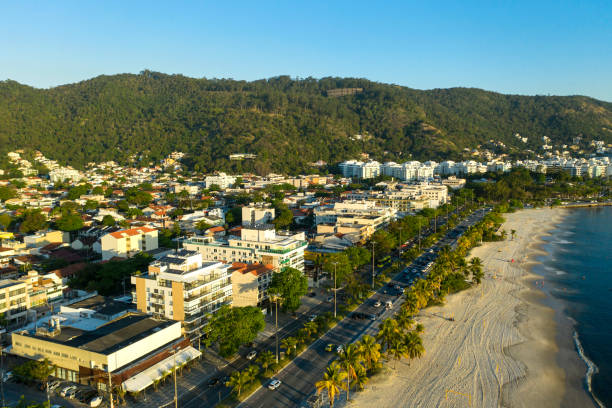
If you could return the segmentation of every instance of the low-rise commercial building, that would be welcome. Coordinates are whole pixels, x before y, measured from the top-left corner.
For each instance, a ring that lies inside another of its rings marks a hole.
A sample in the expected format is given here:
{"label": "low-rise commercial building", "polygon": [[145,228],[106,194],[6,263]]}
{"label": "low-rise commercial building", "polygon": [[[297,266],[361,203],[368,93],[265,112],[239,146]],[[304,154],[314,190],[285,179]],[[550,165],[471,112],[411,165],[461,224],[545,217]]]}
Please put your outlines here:
{"label": "low-rise commercial building", "polygon": [[101,389],[106,389],[109,382],[109,373],[113,386],[120,385],[127,391],[137,392],[153,384],[154,377],[162,375],[156,367],[169,361],[177,361],[177,365],[199,356],[199,352],[188,344],[182,336],[180,322],[152,318],[143,314],[129,313],[109,322],[102,321],[93,314],[82,313],[77,317],[70,319],[66,317],[52,316],[47,322],[36,327],[12,333],[11,353],[23,357],[35,360],[48,359],[55,367],[52,375],[61,379],[94,386]]}

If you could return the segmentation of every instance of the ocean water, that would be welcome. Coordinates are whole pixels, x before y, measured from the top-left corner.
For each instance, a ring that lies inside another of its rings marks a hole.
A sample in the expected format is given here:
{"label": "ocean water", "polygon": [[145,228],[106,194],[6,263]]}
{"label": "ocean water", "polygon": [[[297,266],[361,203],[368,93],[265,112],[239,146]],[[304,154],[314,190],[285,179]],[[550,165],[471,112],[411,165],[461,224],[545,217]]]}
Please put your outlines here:
{"label": "ocean water", "polygon": [[571,209],[562,223],[545,238],[544,248],[549,255],[537,257],[543,264],[533,270],[543,276],[547,291],[564,305],[566,315],[575,322],[573,337],[577,352],[585,363],[587,371],[583,384],[600,407],[612,407],[612,207]]}

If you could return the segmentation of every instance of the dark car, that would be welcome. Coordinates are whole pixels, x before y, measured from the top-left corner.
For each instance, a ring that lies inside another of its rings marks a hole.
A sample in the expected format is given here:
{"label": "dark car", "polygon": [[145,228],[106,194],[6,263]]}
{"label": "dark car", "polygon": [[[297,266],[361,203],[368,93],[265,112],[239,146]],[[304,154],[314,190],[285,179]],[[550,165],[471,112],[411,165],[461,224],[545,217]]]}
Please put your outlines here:
{"label": "dark car", "polygon": [[212,377],[208,382],[208,386],[211,387],[217,386],[220,382],[220,379],[216,377]]}

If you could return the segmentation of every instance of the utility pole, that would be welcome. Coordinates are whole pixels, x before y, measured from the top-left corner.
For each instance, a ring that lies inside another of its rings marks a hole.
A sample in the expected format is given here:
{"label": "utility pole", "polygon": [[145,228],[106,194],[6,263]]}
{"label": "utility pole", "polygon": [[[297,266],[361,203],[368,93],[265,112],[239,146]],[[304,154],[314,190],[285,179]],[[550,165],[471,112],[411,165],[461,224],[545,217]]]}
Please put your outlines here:
{"label": "utility pole", "polygon": [[275,335],[276,355],[276,362],[278,365],[279,360],[279,356],[278,337],[278,297],[274,296],[275,306]]}
{"label": "utility pole", "polygon": [[[51,406],[50,403],[49,384],[49,376],[47,376],[46,381],[46,388],[47,404],[49,407]],[[4,381],[4,377],[2,380]]]}
{"label": "utility pole", "polygon": [[175,347],[173,357],[173,361],[174,383],[174,396],[175,408],[178,408],[177,388],[176,369],[176,349]]}
{"label": "utility pole", "polygon": [[112,379],[110,369],[107,370],[108,376],[108,382],[109,396],[110,408],[114,408],[113,396],[112,391]]}
{"label": "utility pole", "polygon": [[399,229],[399,241],[398,256],[401,256],[401,251],[403,243],[402,240],[402,228],[400,224]]}
{"label": "utility pole", "polygon": [[0,377],[1,375],[0,382],[0,388],[2,404],[3,407],[6,406],[5,402],[4,389],[4,385],[3,387],[4,381],[4,376],[3,355],[3,347],[4,346],[0,345]]}
{"label": "utility pole", "polygon": [[375,270],[375,250],[373,238],[371,242],[372,244],[372,289],[374,289]]}
{"label": "utility pole", "polygon": [[338,262],[333,262],[334,266],[334,318],[338,317],[337,316],[337,282],[336,275],[337,277],[336,270],[336,269]]}
{"label": "utility pole", "polygon": [[421,227],[420,218],[418,218],[418,229],[419,227],[418,236],[418,249],[420,252],[421,246]]}

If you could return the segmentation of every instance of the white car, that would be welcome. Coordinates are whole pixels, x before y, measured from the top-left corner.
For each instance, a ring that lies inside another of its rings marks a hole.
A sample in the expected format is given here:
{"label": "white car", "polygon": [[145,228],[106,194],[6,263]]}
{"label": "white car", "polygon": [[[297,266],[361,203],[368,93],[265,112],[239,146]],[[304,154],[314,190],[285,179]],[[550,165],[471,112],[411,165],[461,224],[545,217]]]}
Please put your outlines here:
{"label": "white car", "polygon": [[246,357],[248,360],[252,360],[257,356],[257,352],[254,350],[250,352],[249,352]]}
{"label": "white car", "polygon": [[103,399],[99,396],[94,396],[89,402],[89,406],[95,408],[101,405]]}
{"label": "white car", "polygon": [[65,387],[65,388],[61,390],[60,394],[62,397],[66,397],[69,393],[76,391],[77,386],[72,385],[72,386]]}
{"label": "white car", "polygon": [[308,319],[311,322],[315,321],[317,317],[317,315],[315,314],[311,314]]}
{"label": "white car", "polygon": [[378,300],[377,300],[374,305],[375,307],[379,307],[381,306],[381,302]]}
{"label": "white car", "polygon": [[338,353],[342,353],[343,349],[344,350],[342,345],[338,345],[336,349],[337,354]]}
{"label": "white car", "polygon": [[277,389],[281,384],[281,381],[277,379],[272,379],[268,385],[268,389],[273,390]]}

